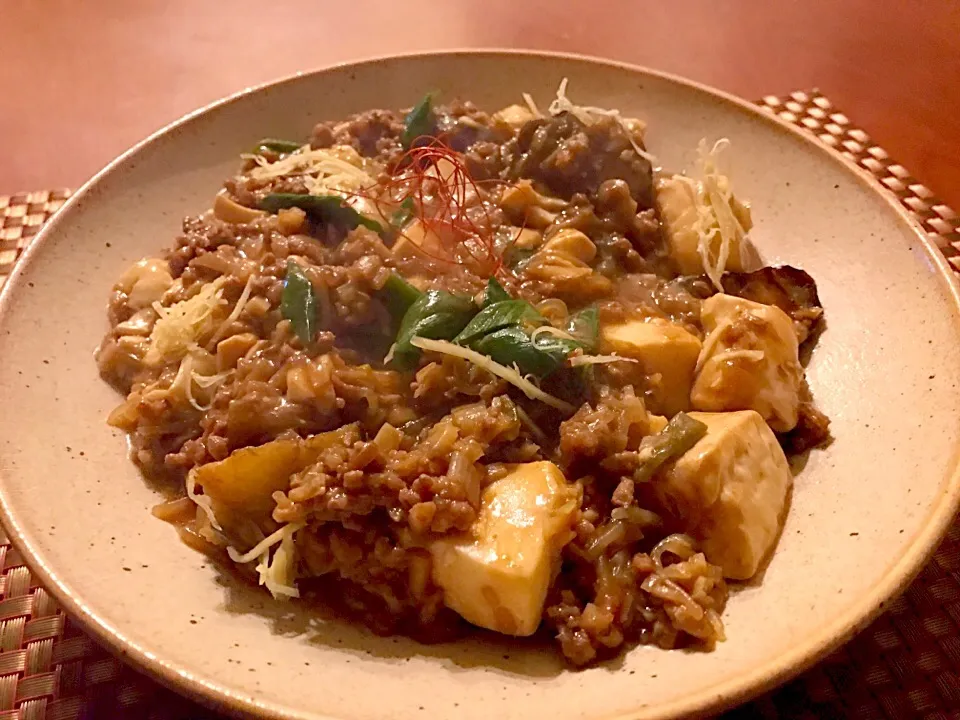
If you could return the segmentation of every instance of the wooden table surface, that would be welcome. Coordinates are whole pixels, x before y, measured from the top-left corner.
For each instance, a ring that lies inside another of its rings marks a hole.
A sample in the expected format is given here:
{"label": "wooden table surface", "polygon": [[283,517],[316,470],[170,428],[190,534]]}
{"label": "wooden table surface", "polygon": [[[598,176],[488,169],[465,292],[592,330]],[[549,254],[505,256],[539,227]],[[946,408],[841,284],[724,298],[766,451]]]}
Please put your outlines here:
{"label": "wooden table surface", "polygon": [[816,87],[936,193],[960,209],[960,54],[957,50],[960,3],[947,0],[755,0],[642,2],[626,0],[327,0],[229,0],[45,0],[41,2],[6,2],[0,12],[0,194],[57,187],[76,187],[124,148],[181,114],[231,92],[296,71],[380,54],[461,47],[500,47],[557,50],[604,56],[688,76],[749,99]]}

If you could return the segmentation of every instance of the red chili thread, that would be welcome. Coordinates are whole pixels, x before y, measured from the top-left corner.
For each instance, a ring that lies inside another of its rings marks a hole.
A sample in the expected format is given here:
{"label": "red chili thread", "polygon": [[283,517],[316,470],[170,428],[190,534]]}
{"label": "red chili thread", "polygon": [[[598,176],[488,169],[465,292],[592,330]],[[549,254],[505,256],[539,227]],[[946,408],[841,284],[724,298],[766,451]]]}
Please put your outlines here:
{"label": "red chili thread", "polygon": [[471,176],[465,156],[444,143],[442,137],[424,136],[416,139],[413,147],[402,155],[394,166],[400,170],[375,186],[351,194],[368,199],[376,205],[382,216],[387,217],[391,209],[408,198],[414,201],[416,215],[427,234],[439,240],[439,254],[410,240],[411,247],[426,256],[443,263],[472,265],[471,270],[482,276],[494,277],[504,271],[503,257],[497,249],[494,237],[494,223],[481,186],[505,184],[501,179],[476,180]]}

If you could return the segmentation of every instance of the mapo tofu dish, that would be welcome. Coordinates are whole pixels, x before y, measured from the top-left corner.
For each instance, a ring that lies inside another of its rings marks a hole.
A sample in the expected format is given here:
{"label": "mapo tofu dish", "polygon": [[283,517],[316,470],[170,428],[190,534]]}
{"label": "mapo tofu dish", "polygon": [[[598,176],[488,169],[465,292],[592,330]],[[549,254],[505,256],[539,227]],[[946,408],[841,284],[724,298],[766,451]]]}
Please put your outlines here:
{"label": "mapo tofu dish", "polygon": [[823,322],[814,279],[794,267],[765,267],[750,238],[751,210],[720,168],[726,140],[700,144],[697,165],[678,175],[661,168],[644,143],[644,124],[612,110],[574,105],[563,83],[550,106],[541,110],[531,97],[495,112],[427,96],[409,111],[373,110],[316,125],[309,139],[253,141],[205,214],[187,219],[173,246],[135,264],[120,277],[109,298],[109,329],[96,355],[100,373],[126,396],[108,422],[128,433],[133,461],[170,493],[154,514],[174,524],[184,542],[218,559],[278,600],[324,605],[380,634],[403,633],[427,642],[447,641],[481,629],[509,636],[549,636],[570,664],[583,667],[639,643],[709,649],[724,638],[722,615],[731,588],[761,571],[778,541],[793,480],[787,457],[826,442],[829,422],[814,406],[800,358]]}

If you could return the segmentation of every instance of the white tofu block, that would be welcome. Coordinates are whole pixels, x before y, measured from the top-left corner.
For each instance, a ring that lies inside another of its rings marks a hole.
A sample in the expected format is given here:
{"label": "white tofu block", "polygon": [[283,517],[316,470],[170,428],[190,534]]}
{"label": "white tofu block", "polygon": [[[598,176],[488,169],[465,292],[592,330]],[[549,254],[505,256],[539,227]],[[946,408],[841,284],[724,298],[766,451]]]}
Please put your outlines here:
{"label": "white tofu block", "polygon": [[784,432],[795,428],[798,419],[799,397],[803,374],[798,355],[798,341],[791,319],[779,308],[719,293],[703,302],[701,317],[706,336],[697,364],[698,370],[691,394],[691,406],[697,410],[713,411],[756,410],[776,432]]}
{"label": "white tofu block", "polygon": [[670,417],[677,413],[690,407],[690,396],[697,359],[701,350],[700,340],[677,324],[661,319],[639,320],[618,324],[605,325],[601,329],[601,353],[614,353],[637,360],[639,368],[647,379],[647,385],[652,389],[651,411]]}
{"label": "white tofu block", "polygon": [[660,500],[700,544],[709,561],[720,566],[725,577],[742,581],[752,577],[773,546],[779,534],[792,475],[786,458],[774,434],[757,412],[749,410],[727,413],[690,412],[690,417],[707,424],[707,434],[691,449],[663,470],[654,480],[655,490]]}
{"label": "white tofu block", "polygon": [[547,591],[558,563],[561,549],[573,536],[571,527],[580,504],[581,490],[580,485],[568,483],[556,465],[545,461],[518,465],[507,475],[488,486],[483,492],[480,513],[470,537],[437,541],[432,547],[434,581],[444,592],[444,603],[472,624],[509,635],[526,636],[534,633],[540,623]]}

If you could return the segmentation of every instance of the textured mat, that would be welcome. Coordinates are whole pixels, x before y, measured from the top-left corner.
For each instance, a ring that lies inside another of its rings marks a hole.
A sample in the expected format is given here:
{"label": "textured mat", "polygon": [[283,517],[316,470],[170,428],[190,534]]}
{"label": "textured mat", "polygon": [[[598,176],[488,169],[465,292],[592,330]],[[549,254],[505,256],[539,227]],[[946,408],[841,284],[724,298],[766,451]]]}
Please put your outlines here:
{"label": "textured mat", "polygon": [[[727,714],[727,719],[782,719],[853,718],[860,720],[960,720],[960,523],[958,519],[929,564],[901,598],[890,605],[888,611],[850,643],[789,684]],[[166,720],[217,717],[151,682],[110,655],[72,623],[33,576],[0,530],[0,720],[73,720],[101,718]],[[767,97],[760,104],[764,109],[803,128],[877,177],[918,220],[960,275],[960,218],[883,151],[817,92],[797,92],[785,98]],[[0,286],[40,226],[69,198],[69,190],[49,190],[0,197]]]}

